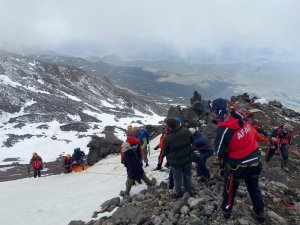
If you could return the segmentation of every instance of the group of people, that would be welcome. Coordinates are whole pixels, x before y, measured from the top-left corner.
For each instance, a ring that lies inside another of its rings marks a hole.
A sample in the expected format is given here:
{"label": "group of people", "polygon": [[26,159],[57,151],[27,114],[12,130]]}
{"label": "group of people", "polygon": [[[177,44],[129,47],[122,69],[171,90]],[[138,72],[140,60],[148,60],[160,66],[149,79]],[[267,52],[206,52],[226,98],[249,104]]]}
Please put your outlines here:
{"label": "group of people", "polygon": [[[161,149],[158,159],[157,170],[161,170],[164,157],[168,160],[164,166],[169,167],[169,189],[175,189],[171,196],[175,198],[179,198],[183,196],[184,192],[188,192],[192,196],[193,194],[191,185],[192,163],[195,162],[197,166],[196,172],[200,176],[202,181],[207,182],[210,178],[210,173],[205,161],[215,153],[220,165],[220,174],[224,179],[223,200],[221,206],[222,213],[226,219],[230,219],[235,196],[241,180],[244,180],[253,205],[252,217],[259,222],[264,222],[266,218],[265,207],[259,184],[259,176],[262,170],[261,151],[257,143],[261,141],[270,143],[264,160],[268,163],[274,154],[279,151],[282,157],[282,168],[287,171],[288,155],[288,145],[291,144],[293,137],[293,126],[287,123],[275,127],[270,136],[258,126],[251,123],[245,110],[239,110],[232,107],[228,109],[228,102],[223,99],[218,99],[211,103],[211,110],[215,121],[218,125],[214,147],[203,134],[194,127],[191,127],[189,121],[181,122],[179,118],[170,117],[164,120],[166,126],[163,130],[159,143],[153,150]],[[127,156],[122,159],[127,168],[128,176],[126,184],[126,190],[121,192],[122,196],[129,194],[131,187],[135,181],[140,182],[142,178],[148,186],[154,185],[149,180],[142,168],[142,147],[136,135],[131,133],[122,146],[122,152]],[[128,160],[128,156],[135,158],[135,166],[139,167],[139,170],[130,168],[130,164],[134,164],[132,161]],[[138,176],[133,176],[132,171],[139,171]]]}
{"label": "group of people", "polygon": [[[85,153],[78,148],[75,148],[74,151],[73,155],[68,154],[64,157],[63,162],[64,173],[68,173],[72,172],[73,167],[76,166],[83,166],[84,164],[84,159]],[[33,152],[32,157],[28,165],[28,172],[29,174],[32,167],[34,178],[41,177],[41,172],[43,169],[43,161],[41,157],[35,152]]]}

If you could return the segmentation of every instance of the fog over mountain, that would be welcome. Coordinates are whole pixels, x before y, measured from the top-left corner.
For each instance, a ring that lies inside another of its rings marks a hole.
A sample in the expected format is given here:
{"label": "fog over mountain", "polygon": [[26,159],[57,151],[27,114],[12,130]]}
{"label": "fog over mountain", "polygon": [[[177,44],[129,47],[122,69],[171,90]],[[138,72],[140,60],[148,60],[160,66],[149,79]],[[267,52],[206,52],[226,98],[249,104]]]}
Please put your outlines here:
{"label": "fog over mountain", "polygon": [[266,1],[254,0],[243,1],[235,0],[212,1],[198,0],[185,1],[173,0],[160,1],[156,0],[149,1],[129,0],[125,1],[107,0],[92,0],[88,1],[70,0],[57,0],[45,1],[29,0],[25,1],[17,0],[0,0],[0,48],[19,53],[30,53],[50,50],[65,54],[77,56],[102,56],[109,53],[115,53],[126,57],[141,58],[145,57],[159,58],[171,56],[194,56],[200,52],[208,54],[230,53],[227,48],[234,48],[251,53],[252,49],[269,56],[278,55],[293,59],[300,58],[298,53],[300,48],[299,38],[300,32],[297,28],[300,20],[300,2],[292,0],[280,1],[264,0]]}

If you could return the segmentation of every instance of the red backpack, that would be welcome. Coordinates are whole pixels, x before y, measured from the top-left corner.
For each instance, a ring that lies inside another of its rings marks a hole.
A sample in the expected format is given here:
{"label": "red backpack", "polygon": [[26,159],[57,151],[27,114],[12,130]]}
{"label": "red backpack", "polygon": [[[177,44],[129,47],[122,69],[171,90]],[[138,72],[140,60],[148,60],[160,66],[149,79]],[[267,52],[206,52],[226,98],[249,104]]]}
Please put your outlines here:
{"label": "red backpack", "polygon": [[39,169],[40,168],[42,164],[40,160],[38,159],[33,159],[32,163],[32,167],[35,169]]}

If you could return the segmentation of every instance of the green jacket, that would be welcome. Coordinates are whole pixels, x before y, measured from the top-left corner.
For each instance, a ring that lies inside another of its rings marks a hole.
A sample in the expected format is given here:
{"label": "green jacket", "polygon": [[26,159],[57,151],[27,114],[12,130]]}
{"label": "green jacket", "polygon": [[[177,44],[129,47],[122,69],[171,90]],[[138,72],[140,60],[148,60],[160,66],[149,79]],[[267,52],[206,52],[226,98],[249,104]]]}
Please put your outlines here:
{"label": "green jacket", "polygon": [[170,165],[175,167],[179,167],[191,162],[195,161],[197,157],[196,153],[192,150],[191,144],[193,141],[193,136],[189,130],[181,126],[177,128],[168,132],[168,133],[165,137],[163,143],[163,150],[165,153],[168,161]]}

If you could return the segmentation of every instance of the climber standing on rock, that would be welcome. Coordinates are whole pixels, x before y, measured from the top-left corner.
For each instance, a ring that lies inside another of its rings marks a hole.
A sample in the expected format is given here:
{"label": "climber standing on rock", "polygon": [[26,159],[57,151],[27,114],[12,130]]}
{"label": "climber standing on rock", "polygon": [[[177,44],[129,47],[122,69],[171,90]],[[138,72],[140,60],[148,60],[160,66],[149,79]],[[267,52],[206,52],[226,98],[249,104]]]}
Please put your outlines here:
{"label": "climber standing on rock", "polygon": [[270,136],[271,139],[265,159],[266,162],[269,162],[273,155],[274,155],[275,151],[279,149],[282,157],[282,163],[281,165],[284,170],[287,171],[289,170],[287,166],[288,160],[288,146],[292,144],[293,136],[293,126],[288,123],[284,123],[273,130]]}
{"label": "climber standing on rock", "polygon": [[253,205],[252,217],[259,222],[264,222],[266,217],[264,207],[264,203],[259,185],[259,177],[262,168],[260,160],[260,153],[255,135],[255,130],[250,122],[246,120],[246,116],[242,112],[236,111],[233,109],[226,121],[218,123],[217,134],[215,145],[215,150],[218,157],[224,162],[222,167],[224,179],[223,201],[221,205],[221,209],[225,219],[229,219],[231,216],[231,212],[233,205],[235,195],[241,180],[244,180]]}
{"label": "climber standing on rock", "polygon": [[197,158],[195,162],[197,163],[197,175],[201,177],[201,181],[206,182],[210,178],[210,174],[208,169],[206,165],[206,160],[213,155],[214,151],[213,147],[207,138],[203,134],[196,130],[196,128],[189,128],[189,130],[192,134],[194,136],[194,140],[192,144],[193,149],[199,152],[198,158]]}
{"label": "climber standing on rock", "polygon": [[175,192],[171,197],[178,198],[183,197],[182,186],[182,178],[184,182],[184,191],[192,195],[191,188],[192,163],[197,157],[196,153],[192,150],[191,144],[193,140],[193,136],[189,130],[181,126],[177,123],[175,118],[171,117],[166,119],[166,123],[169,129],[168,133],[164,139],[163,144],[163,150],[165,153],[169,164],[173,173],[174,182],[175,186]]}

